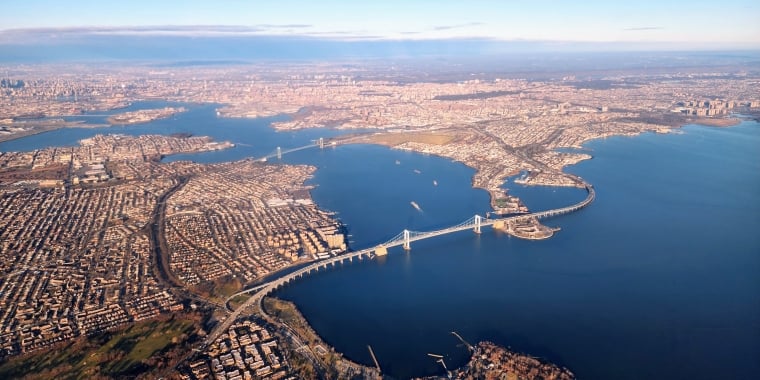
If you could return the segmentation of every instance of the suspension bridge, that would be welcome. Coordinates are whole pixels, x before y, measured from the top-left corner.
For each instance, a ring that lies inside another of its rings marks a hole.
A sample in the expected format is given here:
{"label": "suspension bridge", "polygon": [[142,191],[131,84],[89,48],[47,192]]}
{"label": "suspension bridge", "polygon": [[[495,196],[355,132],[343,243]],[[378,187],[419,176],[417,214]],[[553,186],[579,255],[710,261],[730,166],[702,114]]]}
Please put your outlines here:
{"label": "suspension bridge", "polygon": [[351,252],[317,261],[309,265],[268,282],[232,295],[227,301],[239,295],[253,293],[251,297],[243,304],[233,311],[225,320],[207,336],[206,343],[209,344],[228,328],[239,315],[252,306],[262,310],[261,305],[263,298],[290,282],[329,267],[356,260],[371,259],[378,256],[387,255],[389,248],[401,246],[406,250],[410,250],[412,242],[467,230],[471,230],[478,235],[484,227],[511,222],[516,222],[533,218],[542,219],[571,213],[586,207],[595,200],[595,191],[593,186],[579,179],[585,188],[587,195],[582,201],[566,207],[496,219],[485,218],[477,214],[458,224],[445,228],[426,232],[412,231],[406,229],[384,243],[365,249]]}
{"label": "suspension bridge", "polygon": [[278,146],[275,151],[258,159],[259,161],[264,162],[274,158],[281,159],[283,155],[303,150],[317,147],[323,150],[327,145],[331,146],[335,146],[337,142],[326,143],[324,138],[320,137],[311,144],[284,150]]}
{"label": "suspension bridge", "polygon": [[329,141],[322,137],[320,137],[309,144],[302,146],[292,148],[284,149],[278,146],[275,151],[271,152],[271,153],[257,159],[258,161],[265,162],[275,158],[280,159],[285,155],[291,153],[312,148],[318,148],[323,149],[327,147],[334,147],[340,144],[346,144],[359,139],[363,138],[363,136],[354,136],[354,137],[334,139]]}

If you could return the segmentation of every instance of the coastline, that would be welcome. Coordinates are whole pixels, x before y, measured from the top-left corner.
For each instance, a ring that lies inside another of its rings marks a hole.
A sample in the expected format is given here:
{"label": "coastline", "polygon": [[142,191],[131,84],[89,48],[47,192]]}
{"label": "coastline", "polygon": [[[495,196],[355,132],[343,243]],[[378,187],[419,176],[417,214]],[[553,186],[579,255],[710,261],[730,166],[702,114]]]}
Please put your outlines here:
{"label": "coastline", "polygon": [[[312,374],[304,368],[305,361],[298,360],[295,356],[301,356],[302,360],[309,361],[321,375],[331,372],[339,378],[351,378],[376,379],[385,377],[378,368],[360,364],[344,357],[342,353],[336,352],[311,326],[294,303],[274,297],[266,297],[263,303],[266,313],[274,318],[279,325],[275,333],[289,348],[289,361],[298,363],[294,368],[301,376]],[[473,353],[467,363],[455,369],[446,370],[445,375],[436,375],[418,378],[424,380],[446,379],[453,377],[459,379],[480,379],[505,374],[510,378],[514,376],[518,378],[536,378],[536,376],[549,380],[568,380],[575,379],[574,374],[568,369],[528,354],[517,352],[488,341],[479,342],[474,347],[463,341],[464,346]]]}
{"label": "coastline", "polygon": [[[375,368],[363,365],[346,358],[342,353],[338,352],[323,339],[311,326],[294,303],[274,297],[266,297],[263,302],[263,308],[269,310],[264,312],[277,321],[280,325],[277,333],[283,341],[290,346],[289,352],[291,361],[295,355],[300,355],[311,362],[322,375],[331,373],[337,378],[352,378],[373,379],[382,378],[380,371]],[[308,373],[300,372],[299,374],[307,378]],[[298,348],[307,347],[306,351]]]}
{"label": "coastline", "polygon": [[36,128],[29,130],[11,134],[7,135],[0,136],[0,143],[8,142],[26,137],[44,133],[60,129],[65,128],[65,126],[50,126],[48,127]]}
{"label": "coastline", "polygon": [[[163,107],[165,108],[147,109],[143,109],[121,113],[112,115],[107,118],[108,123],[88,123],[84,120],[68,121],[61,119],[55,119],[67,116],[72,116],[76,117],[78,115],[58,115],[44,116],[44,118],[53,119],[51,123],[46,123],[42,118],[38,119],[30,119],[25,122],[29,125],[29,129],[13,133],[0,135],[0,143],[8,142],[30,136],[44,133],[64,128],[77,128],[88,129],[143,124],[171,117],[180,113],[186,112],[188,109],[184,107]],[[132,105],[136,101],[144,101],[148,99],[132,100],[126,104],[120,104],[93,111],[94,112],[108,112],[126,108]],[[120,118],[126,118],[122,122]],[[85,116],[88,114],[81,114]]]}
{"label": "coastline", "polygon": [[84,128],[82,129],[110,126],[106,124],[87,124],[81,121],[76,121],[74,122],[66,122],[36,126],[31,127],[30,129],[7,135],[0,135],[0,143],[7,142],[31,136],[44,133],[66,128]]}
{"label": "coastline", "polygon": [[[363,143],[384,146],[394,149],[412,151],[416,153],[432,155],[460,163],[474,170],[472,184],[473,188],[485,190],[489,193],[491,206],[496,212],[497,208],[496,201],[502,191],[508,196],[508,191],[500,189],[492,189],[476,183],[475,179],[484,169],[473,163],[444,154],[423,149],[421,145],[406,145],[402,147],[405,143],[414,142],[436,146],[444,146],[452,142],[458,141],[464,134],[460,131],[415,130],[407,132],[389,132],[380,128],[377,133],[355,137],[347,144],[356,144]],[[739,125],[742,119],[733,115],[720,118],[688,118],[674,125],[661,125],[659,129],[634,133],[624,132],[587,138],[572,146],[555,147],[549,150],[555,152],[559,149],[582,149],[586,144],[595,140],[619,136],[625,136],[634,137],[647,132],[658,133],[671,133],[689,125],[724,128]],[[563,164],[558,169],[554,169],[558,175],[573,176],[565,172],[565,168],[593,158],[593,154],[579,153],[562,153],[572,155],[579,158],[570,163]],[[560,183],[537,179],[520,182],[520,184],[527,186],[574,187],[581,187],[576,184]],[[529,169],[517,167],[504,176],[494,177],[493,180],[501,183],[525,170],[529,170],[529,178],[531,173]]]}
{"label": "coastline", "polygon": [[446,376],[432,376],[420,378],[418,380],[440,380],[453,378],[460,379],[489,379],[493,378],[520,379],[569,380],[576,379],[575,375],[567,368],[558,366],[546,360],[512,350],[507,347],[503,347],[488,341],[481,341],[477,345],[468,347],[472,354],[468,362],[461,367],[451,370],[447,370]]}
{"label": "coastline", "polygon": [[[321,375],[331,373],[338,378],[351,378],[372,379],[385,378],[380,369],[358,363],[346,358],[327,343],[311,326],[294,303],[274,297],[266,297],[263,302],[266,313],[274,318],[279,325],[275,333],[289,348],[289,361],[299,363],[294,369],[302,376],[311,374],[302,366],[306,363],[296,359],[296,354],[316,366]],[[480,379],[505,374],[510,378],[515,376],[519,378],[533,378],[540,377],[549,380],[568,380],[575,379],[574,374],[568,369],[528,354],[517,352],[488,341],[479,342],[474,347],[463,341],[464,346],[473,353],[468,361],[460,367],[446,371],[445,375],[429,376],[415,379],[430,380],[445,379],[453,377],[459,379]]]}

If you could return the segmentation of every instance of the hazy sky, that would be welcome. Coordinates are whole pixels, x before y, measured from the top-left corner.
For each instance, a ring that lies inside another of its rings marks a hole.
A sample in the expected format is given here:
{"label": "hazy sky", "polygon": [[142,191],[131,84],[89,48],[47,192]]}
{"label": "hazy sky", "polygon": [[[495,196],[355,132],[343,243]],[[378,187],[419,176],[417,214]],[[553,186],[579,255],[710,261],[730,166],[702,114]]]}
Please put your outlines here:
{"label": "hazy sky", "polygon": [[119,1],[5,0],[3,4],[3,15],[0,30],[33,28],[84,27],[112,27],[189,25],[247,26],[245,33],[299,35],[352,38],[415,39],[481,37],[511,40],[519,39],[530,40],[627,42],[650,42],[725,43],[760,47],[760,0],[674,0],[604,1],[492,0],[445,1],[381,0],[374,1],[304,0],[269,0],[265,1],[221,0],[131,0]]}

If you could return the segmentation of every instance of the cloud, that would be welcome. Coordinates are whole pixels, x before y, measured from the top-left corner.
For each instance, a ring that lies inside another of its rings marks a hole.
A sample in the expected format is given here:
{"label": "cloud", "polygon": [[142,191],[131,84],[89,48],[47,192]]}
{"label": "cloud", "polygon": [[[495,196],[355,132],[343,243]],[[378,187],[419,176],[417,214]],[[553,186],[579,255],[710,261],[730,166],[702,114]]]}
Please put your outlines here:
{"label": "cloud", "polygon": [[271,37],[275,36],[286,37],[314,38],[344,40],[380,40],[388,37],[375,34],[365,30],[345,30],[323,31],[313,30],[313,25],[301,24],[258,24],[249,26],[207,25],[187,25],[98,27],[75,27],[14,29],[0,30],[0,43],[18,45],[33,43],[59,41],[79,41],[93,37],[123,36],[140,37]]}
{"label": "cloud", "polygon": [[194,35],[205,34],[219,34],[223,35],[230,34],[247,34],[262,33],[296,29],[305,29],[312,28],[312,25],[304,24],[260,24],[251,26],[237,25],[166,25],[144,26],[84,27],[59,27],[15,29],[0,30],[0,35],[32,35],[59,34],[82,35],[93,34],[97,35],[120,34],[143,34],[147,35],[158,34]]}
{"label": "cloud", "polygon": [[268,28],[257,26],[238,26],[216,25],[160,25],[158,26],[91,27],[58,27],[15,29],[11,29],[0,31],[0,34],[27,35],[31,36],[35,35],[56,34],[85,35],[90,34],[187,34],[210,33],[246,33],[261,32]]}
{"label": "cloud", "polygon": [[650,26],[646,27],[635,27],[625,28],[622,30],[627,31],[642,31],[657,30],[661,30],[666,29],[663,27]]}
{"label": "cloud", "polygon": [[318,32],[309,32],[308,35],[320,36],[321,35],[356,35],[361,34],[360,32],[352,31],[320,31]]}
{"label": "cloud", "polygon": [[[26,43],[60,41],[72,41],[95,37],[124,36],[147,37],[245,37],[268,36],[309,37],[346,40],[398,39],[398,37],[385,36],[365,30],[321,30],[312,24],[255,24],[251,25],[161,25],[139,26],[105,26],[49,27],[0,30],[0,43],[20,45]],[[465,28],[483,25],[480,21],[466,23],[435,26],[425,30],[408,30],[397,33],[404,38],[415,38],[425,35],[429,38],[435,39],[431,32]]]}
{"label": "cloud", "polygon": [[240,25],[158,25],[150,26],[78,27],[49,27],[0,30],[0,43],[21,44],[32,42],[55,40],[74,40],[94,36],[176,36],[199,37],[268,36],[276,35],[291,36],[309,36],[312,25],[304,24],[259,24],[250,26]]}
{"label": "cloud", "polygon": [[273,24],[258,24],[257,27],[273,29],[288,28],[286,29],[307,28],[312,28],[313,26],[314,25],[306,24],[285,24],[281,25]]}
{"label": "cloud", "polygon": [[465,28],[476,26],[484,25],[484,23],[480,22],[468,22],[470,23],[458,24],[450,25],[446,25],[436,26],[432,29],[438,31],[447,30]]}

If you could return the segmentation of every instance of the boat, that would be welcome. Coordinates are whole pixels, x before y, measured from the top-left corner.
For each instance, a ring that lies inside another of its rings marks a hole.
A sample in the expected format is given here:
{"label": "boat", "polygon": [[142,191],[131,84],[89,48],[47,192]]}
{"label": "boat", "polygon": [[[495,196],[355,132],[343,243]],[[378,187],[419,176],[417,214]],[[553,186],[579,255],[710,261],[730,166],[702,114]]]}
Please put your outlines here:
{"label": "boat", "polygon": [[417,174],[421,174],[421,171],[417,169],[414,169],[413,172]]}
{"label": "boat", "polygon": [[400,165],[400,161],[399,160],[395,160],[395,164],[398,165]]}
{"label": "boat", "polygon": [[433,180],[433,185],[435,186],[439,185],[438,184],[437,180]]}
{"label": "boat", "polygon": [[412,201],[409,203],[417,210],[421,212],[422,212],[422,209],[421,208],[416,202]]}

